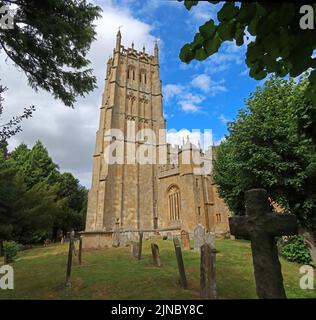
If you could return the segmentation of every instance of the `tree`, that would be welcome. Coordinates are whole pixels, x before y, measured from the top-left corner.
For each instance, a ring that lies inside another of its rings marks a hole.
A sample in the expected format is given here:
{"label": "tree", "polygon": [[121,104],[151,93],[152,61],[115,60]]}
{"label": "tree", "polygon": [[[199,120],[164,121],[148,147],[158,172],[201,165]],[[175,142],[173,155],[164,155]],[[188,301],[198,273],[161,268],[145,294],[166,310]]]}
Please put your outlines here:
{"label": "tree", "polygon": [[37,243],[47,238],[57,239],[57,231],[61,229],[64,233],[73,228],[77,230],[82,230],[84,225],[87,197],[87,191],[71,173],[60,173],[57,166],[50,157],[47,150],[39,140],[30,150],[25,144],[19,145],[15,150],[6,156],[0,149],[0,248],[2,240],[14,240],[23,243]]}
{"label": "tree", "polygon": [[238,214],[244,214],[244,192],[250,188],[266,188],[271,199],[291,212],[297,215],[300,224],[316,233],[316,144],[305,134],[300,132],[299,127],[300,116],[295,109],[303,109],[312,104],[311,100],[305,96],[305,90],[308,85],[307,79],[303,78],[297,83],[292,79],[288,80],[275,78],[270,78],[262,87],[258,87],[246,102],[246,108],[240,110],[235,121],[228,124],[228,134],[225,141],[216,148],[216,160],[214,164],[214,180],[219,189],[219,193],[226,201],[233,213]]}
{"label": "tree", "polygon": [[[310,135],[316,142],[316,58],[312,55],[316,47],[316,34],[314,29],[302,29],[300,23],[304,17],[300,10],[302,3],[264,2],[243,3],[231,2],[226,2],[217,13],[218,25],[211,19],[200,26],[192,42],[184,45],[180,52],[180,59],[184,62],[188,63],[194,59],[201,61],[216,53],[224,41],[235,41],[237,46],[243,45],[245,38],[251,36],[251,41],[247,46],[246,63],[250,70],[249,75],[255,79],[261,80],[271,73],[283,77],[289,74],[292,78],[298,76],[310,69],[309,84],[306,88],[306,95],[314,102],[304,113],[314,120],[309,123],[302,121],[301,130]],[[185,0],[184,5],[189,10],[200,2]],[[216,4],[220,1],[208,1],[212,4]]]}
{"label": "tree", "polygon": [[96,34],[93,21],[100,16],[101,9],[97,6],[91,4],[84,0],[43,0],[39,1],[31,0],[0,0],[0,6],[14,4],[16,7],[13,21],[14,25],[13,29],[6,29],[0,28],[0,49],[26,74],[30,86],[36,90],[40,88],[52,93],[54,97],[63,101],[66,106],[73,106],[77,96],[82,96],[96,88],[96,79],[92,74],[92,69],[88,68],[90,61],[85,57]]}
{"label": "tree", "polygon": [[25,144],[19,145],[11,154],[9,160],[17,170],[24,180],[28,187],[31,187],[40,182],[45,182],[51,185],[57,182],[58,177],[59,173],[58,171],[58,167],[53,161],[49,155],[47,150],[41,142],[37,141],[30,151]]}
{"label": "tree", "polygon": [[[20,124],[23,120],[28,118],[32,116],[32,114],[35,110],[35,108],[36,107],[32,106],[28,108],[24,108],[24,112],[20,115],[13,117],[12,119],[5,123],[0,125],[0,142],[3,146],[5,142],[4,141],[22,130]],[[4,99],[1,95],[8,89],[0,85],[0,120],[3,113],[3,103]]]}

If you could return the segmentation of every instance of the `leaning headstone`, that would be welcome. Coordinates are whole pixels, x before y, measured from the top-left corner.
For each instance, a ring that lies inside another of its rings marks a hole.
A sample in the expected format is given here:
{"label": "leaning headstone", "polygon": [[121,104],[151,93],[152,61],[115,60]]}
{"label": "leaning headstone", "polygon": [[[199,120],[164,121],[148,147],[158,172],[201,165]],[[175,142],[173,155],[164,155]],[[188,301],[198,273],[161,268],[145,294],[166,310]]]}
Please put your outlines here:
{"label": "leaning headstone", "polygon": [[184,250],[189,250],[190,248],[190,242],[189,233],[187,231],[183,230],[181,232],[181,239],[182,245]]}
{"label": "leaning headstone", "polygon": [[202,246],[205,242],[205,229],[203,225],[199,223],[195,228],[194,231],[194,249],[200,252],[201,245]]}
{"label": "leaning headstone", "polygon": [[80,266],[82,262],[82,236],[80,236],[79,239],[79,245],[78,256],[78,260]]}
{"label": "leaning headstone", "polygon": [[168,240],[172,240],[173,239],[172,232],[167,232],[167,238]]}
{"label": "leaning headstone", "polygon": [[156,265],[158,267],[162,266],[161,265],[160,257],[159,248],[157,244],[152,243],[151,246],[153,261],[154,265]]}
{"label": "leaning headstone", "polygon": [[69,248],[68,255],[67,267],[66,276],[66,287],[70,288],[71,286],[71,276],[72,262],[72,258],[74,250],[74,234],[73,230],[70,234]]}
{"label": "leaning headstone", "polygon": [[263,299],[270,298],[286,298],[286,296],[283,284],[283,280],[275,237],[286,235],[293,235],[297,234],[298,230],[296,215],[284,213],[278,214],[271,211],[267,193],[265,189],[253,189],[245,192],[245,196],[246,216],[232,217],[229,220],[231,234],[236,236],[247,237],[251,239],[251,244],[257,293],[258,297]]}
{"label": "leaning headstone", "polygon": [[113,229],[112,238],[112,246],[114,247],[118,247],[120,244],[120,232],[119,219],[117,219]]}
{"label": "leaning headstone", "polygon": [[217,299],[216,286],[216,251],[214,247],[207,243],[206,243],[201,246],[201,251],[200,274],[200,297],[203,299]]}
{"label": "leaning headstone", "polygon": [[206,232],[205,237],[205,243],[209,244],[211,247],[215,249],[215,234],[211,232]]}
{"label": "leaning headstone", "polygon": [[316,246],[311,242],[313,241],[306,240],[305,241],[309,248],[309,253],[310,251],[311,258],[314,264],[316,264]]}
{"label": "leaning headstone", "polygon": [[143,232],[139,232],[139,237],[138,252],[138,260],[140,260],[142,255],[142,248],[143,236]]}
{"label": "leaning headstone", "polygon": [[185,272],[184,265],[181,248],[179,240],[176,236],[173,240],[176,256],[178,267],[180,278],[180,284],[183,289],[187,289],[187,281]]}

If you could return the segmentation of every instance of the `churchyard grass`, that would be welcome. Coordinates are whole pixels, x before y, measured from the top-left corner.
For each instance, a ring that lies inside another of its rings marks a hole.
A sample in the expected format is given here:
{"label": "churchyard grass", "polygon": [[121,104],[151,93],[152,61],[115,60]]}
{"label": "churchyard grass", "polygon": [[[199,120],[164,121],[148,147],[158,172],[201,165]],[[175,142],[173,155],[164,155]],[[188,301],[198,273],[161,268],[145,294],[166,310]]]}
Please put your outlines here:
{"label": "churchyard grass", "polygon": [[[123,247],[95,250],[83,250],[82,265],[78,265],[78,257],[74,256],[72,272],[72,288],[65,288],[68,243],[62,245],[58,244],[45,247],[39,247],[21,252],[20,251],[16,260],[12,265],[15,271],[15,290],[0,290],[0,299],[14,298],[21,299],[199,299],[199,288],[200,256],[195,250],[182,250],[186,274],[188,282],[188,290],[182,290],[177,281],[179,277],[173,242],[172,240],[143,240],[143,250],[142,257],[139,261],[131,256],[130,247]],[[216,261],[218,298],[222,299],[251,298],[256,298],[250,242],[241,240],[216,240],[216,246],[218,251]],[[299,264],[288,262],[281,258],[282,269],[286,293],[288,298],[316,298],[316,282],[314,290],[302,290],[299,286],[299,280],[302,275],[299,274]],[[158,268],[152,264],[151,242],[158,243],[162,266]],[[0,266],[4,259],[0,258]],[[78,248],[78,241],[75,247]]]}

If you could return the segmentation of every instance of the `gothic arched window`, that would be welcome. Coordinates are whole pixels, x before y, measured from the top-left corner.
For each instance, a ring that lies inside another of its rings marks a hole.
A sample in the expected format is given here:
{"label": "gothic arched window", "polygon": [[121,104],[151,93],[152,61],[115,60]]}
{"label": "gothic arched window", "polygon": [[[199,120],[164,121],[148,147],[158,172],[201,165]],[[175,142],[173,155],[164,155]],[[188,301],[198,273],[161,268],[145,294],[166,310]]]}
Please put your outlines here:
{"label": "gothic arched window", "polygon": [[174,185],[169,188],[168,195],[169,214],[170,220],[180,220],[181,203],[180,190],[177,186]]}

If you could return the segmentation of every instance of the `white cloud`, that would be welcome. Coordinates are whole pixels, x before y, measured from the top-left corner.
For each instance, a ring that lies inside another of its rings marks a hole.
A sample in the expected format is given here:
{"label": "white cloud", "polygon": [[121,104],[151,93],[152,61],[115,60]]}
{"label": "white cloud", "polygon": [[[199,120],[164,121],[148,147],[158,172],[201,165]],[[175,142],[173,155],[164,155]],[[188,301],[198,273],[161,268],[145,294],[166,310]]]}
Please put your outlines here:
{"label": "white cloud", "polygon": [[164,97],[166,102],[183,92],[184,88],[184,86],[175,84],[168,84],[164,86],[163,87],[163,97]]}
{"label": "white cloud", "polygon": [[223,114],[221,114],[218,118],[223,124],[227,124],[227,122],[233,121],[229,118],[228,118]]}
{"label": "white cloud", "polygon": [[194,87],[201,89],[201,90],[206,92],[209,91],[211,83],[211,81],[210,77],[206,74],[201,74],[199,75],[194,77],[191,82],[191,85]]}
{"label": "white cloud", "polygon": [[200,111],[201,110],[201,106],[199,104],[205,100],[205,97],[201,95],[198,95],[190,93],[186,93],[186,94],[180,96],[180,98],[178,102],[181,108],[181,110],[187,113],[195,113]]}
{"label": "white cloud", "polygon": [[135,19],[128,9],[114,6],[110,1],[100,3],[103,8],[102,18],[96,21],[97,40],[93,43],[88,57],[92,64],[97,80],[98,87],[85,98],[78,99],[74,109],[67,108],[60,101],[54,100],[50,94],[42,91],[36,92],[27,85],[27,79],[24,74],[16,69],[9,60],[6,64],[4,54],[0,53],[0,63],[1,83],[10,89],[4,95],[5,115],[7,119],[22,112],[23,108],[34,104],[37,109],[32,118],[25,121],[22,126],[23,131],[8,141],[10,150],[24,141],[30,147],[39,139],[44,143],[53,159],[60,167],[62,171],[71,171],[85,186],[90,187],[92,164],[92,158],[95,141],[95,133],[97,129],[99,120],[99,110],[104,84],[106,61],[113,51],[118,26],[123,25],[121,31],[123,45],[128,46],[134,41],[136,49],[141,49],[144,43],[147,52],[153,53],[154,38],[151,34],[151,26],[139,20]]}
{"label": "white cloud", "polygon": [[213,144],[213,134],[211,129],[206,129],[202,131],[198,129],[193,129],[190,131],[187,129],[182,129],[178,131],[174,129],[171,129],[167,131],[167,142],[174,146],[176,145],[181,146],[189,140],[190,142],[196,146],[200,146],[201,148],[205,150],[210,146]]}
{"label": "white cloud", "polygon": [[227,91],[227,89],[224,85],[224,79],[217,81],[212,80],[207,74],[202,74],[195,76],[191,82],[191,85],[196,88],[198,88],[202,91],[209,94],[209,95],[214,96],[219,93]]}

